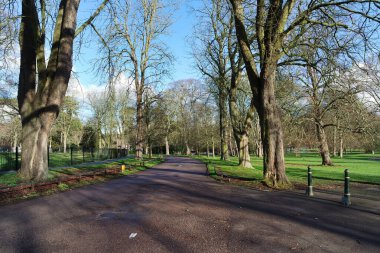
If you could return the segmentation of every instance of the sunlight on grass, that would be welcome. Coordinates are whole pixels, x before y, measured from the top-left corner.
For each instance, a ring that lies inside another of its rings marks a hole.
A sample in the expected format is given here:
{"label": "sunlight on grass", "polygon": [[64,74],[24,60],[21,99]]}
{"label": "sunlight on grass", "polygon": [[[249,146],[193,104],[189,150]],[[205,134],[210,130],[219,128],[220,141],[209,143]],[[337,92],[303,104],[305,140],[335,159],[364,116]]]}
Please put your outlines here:
{"label": "sunlight on grass", "polygon": [[[291,155],[286,155],[286,173],[292,183],[306,183],[307,177],[307,167],[312,166],[314,184],[317,185],[332,184],[340,181],[344,181],[344,170],[348,168],[350,172],[351,182],[375,184],[380,185],[380,160],[376,160],[379,156],[367,154],[352,154],[346,155],[344,159],[338,158],[333,158],[334,166],[321,166],[321,158],[316,154],[302,154],[298,157]],[[263,163],[262,158],[252,157],[252,163],[255,168],[249,169],[238,166],[238,161],[237,157],[233,157],[228,161],[222,161],[217,158],[213,159],[205,156],[200,156],[199,159],[206,163],[210,162],[220,168],[225,173],[233,177],[236,177],[247,180],[262,180]],[[214,167],[210,166],[209,171],[210,169],[211,176],[215,176]]]}
{"label": "sunlight on grass", "polygon": [[[122,164],[126,164],[132,166],[132,170],[126,170],[122,175],[127,175],[137,173],[135,172],[146,170],[144,169],[150,168],[162,162],[162,159],[158,157],[155,157],[151,159],[147,158],[144,158],[144,166],[140,165],[141,161],[135,159],[131,157],[123,158],[119,160],[115,161],[106,161],[98,163],[90,164],[77,165],[75,166],[56,169],[50,169],[47,180],[53,180],[56,178],[64,176],[73,175],[79,172],[84,171],[104,169],[112,169],[116,168],[119,169]],[[17,173],[8,173],[6,174],[0,174],[0,187],[4,187],[15,186],[25,181],[18,177]]]}

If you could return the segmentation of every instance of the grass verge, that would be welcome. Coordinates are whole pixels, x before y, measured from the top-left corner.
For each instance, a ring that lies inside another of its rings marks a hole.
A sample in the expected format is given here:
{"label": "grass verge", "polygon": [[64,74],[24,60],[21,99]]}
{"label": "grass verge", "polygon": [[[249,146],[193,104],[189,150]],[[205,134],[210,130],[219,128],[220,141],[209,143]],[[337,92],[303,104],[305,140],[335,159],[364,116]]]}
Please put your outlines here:
{"label": "grass verge", "polygon": [[[122,173],[115,175],[107,175],[89,179],[79,180],[79,182],[75,181],[68,183],[60,183],[55,187],[40,191],[27,191],[16,194],[10,198],[0,198],[2,203],[8,203],[23,199],[27,199],[43,195],[48,195],[56,192],[65,191],[80,187],[85,185],[99,183],[110,179],[132,174],[139,172],[152,167],[162,162],[162,158],[157,157],[149,159],[144,158],[144,164],[133,158],[126,158],[110,161],[105,161],[98,163],[60,168],[49,171],[47,182],[53,182],[58,180],[58,179],[98,170],[111,169],[120,169],[122,164],[127,165],[127,169]],[[16,173],[9,173],[7,174],[0,174],[0,189],[12,187],[16,188],[31,182],[25,181],[18,177]]]}
{"label": "grass verge", "polygon": [[[311,166],[313,173],[313,184],[317,187],[327,188],[334,185],[342,185],[344,178],[344,170],[349,168],[350,174],[350,180],[352,183],[365,184],[380,186],[380,155],[362,154],[351,154],[344,157],[346,158],[333,158],[334,166],[322,166],[320,157],[316,154],[301,154],[298,156],[290,155],[286,156],[286,173],[290,181],[296,185],[306,185],[307,181],[307,167]],[[262,158],[252,157],[252,165],[255,167],[249,169],[238,166],[238,159],[234,157],[227,161],[222,161],[217,158],[213,158],[205,156],[194,156],[198,159],[209,164],[210,177],[219,178],[214,169],[215,165],[226,175],[239,180],[247,185],[256,185],[263,180],[263,163]]]}

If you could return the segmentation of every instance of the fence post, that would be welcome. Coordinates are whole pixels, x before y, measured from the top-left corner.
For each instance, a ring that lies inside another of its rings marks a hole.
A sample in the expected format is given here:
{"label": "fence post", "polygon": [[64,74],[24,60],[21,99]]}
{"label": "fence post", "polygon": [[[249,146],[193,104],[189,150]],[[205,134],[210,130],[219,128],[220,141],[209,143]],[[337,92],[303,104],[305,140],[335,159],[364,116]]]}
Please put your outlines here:
{"label": "fence post", "polygon": [[17,146],[16,147],[16,152],[15,157],[16,155],[15,159],[16,157],[15,163],[16,171],[18,171],[19,167],[18,161],[19,157],[19,150]]}
{"label": "fence post", "polygon": [[70,157],[71,165],[73,165],[73,147],[70,147]]}
{"label": "fence post", "polygon": [[306,190],[306,194],[307,196],[311,196],[315,195],[313,193],[312,178],[312,171],[310,166],[308,166],[308,186]]}
{"label": "fence post", "polygon": [[349,171],[347,168],[344,172],[345,176],[344,191],[344,195],[342,199],[342,201],[343,205],[347,207],[351,205],[350,197],[349,186],[349,179],[350,179],[349,175]]}

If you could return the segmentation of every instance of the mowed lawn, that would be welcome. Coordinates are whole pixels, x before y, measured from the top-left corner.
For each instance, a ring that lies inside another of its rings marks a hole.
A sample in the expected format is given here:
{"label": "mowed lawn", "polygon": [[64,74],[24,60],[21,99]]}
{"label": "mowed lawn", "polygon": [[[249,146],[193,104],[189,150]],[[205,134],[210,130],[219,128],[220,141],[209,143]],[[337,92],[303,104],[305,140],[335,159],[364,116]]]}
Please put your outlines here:
{"label": "mowed lawn", "polygon": [[[96,161],[102,161],[111,158],[106,152],[101,153],[95,152],[92,154],[89,152],[82,153],[82,150],[76,150],[71,155],[70,150],[66,153],[58,152],[53,152],[49,154],[49,168],[68,166],[84,163]],[[0,171],[5,171],[16,170],[16,157],[15,153],[9,153],[0,153]],[[21,155],[19,155],[19,167],[21,162]]]}
{"label": "mowed lawn", "polygon": [[[343,158],[333,158],[334,166],[321,166],[321,157],[317,154],[301,154],[297,157],[294,155],[286,155],[286,174],[292,183],[298,183],[307,184],[307,167],[311,166],[313,174],[313,181],[314,185],[322,185],[338,183],[340,181],[344,181],[344,170],[348,168],[350,172],[351,182],[363,183],[380,185],[380,154],[348,154]],[[215,165],[228,175],[247,180],[262,180],[263,168],[262,158],[258,158],[254,156],[251,157],[252,164],[255,168],[249,169],[238,166],[238,159],[235,157],[231,157],[229,161],[220,161],[218,157],[214,159],[201,156],[198,158],[207,163],[208,162]],[[209,170],[212,176],[215,176],[214,166],[209,166]]]}
{"label": "mowed lawn", "polygon": [[[126,164],[128,166],[132,166],[131,169],[127,169],[123,174],[124,175],[134,174],[135,173],[152,167],[162,162],[162,158],[156,157],[150,159],[144,157],[144,164],[141,164],[141,161],[128,156],[127,158],[121,158],[117,160],[113,160],[105,161],[99,163],[78,165],[64,168],[50,169],[48,176],[48,180],[53,180],[59,177],[70,175],[83,171],[102,169],[120,168],[122,164]],[[4,174],[0,174],[0,187],[16,186],[17,185],[24,182],[21,178],[18,177],[16,173],[6,173]]]}

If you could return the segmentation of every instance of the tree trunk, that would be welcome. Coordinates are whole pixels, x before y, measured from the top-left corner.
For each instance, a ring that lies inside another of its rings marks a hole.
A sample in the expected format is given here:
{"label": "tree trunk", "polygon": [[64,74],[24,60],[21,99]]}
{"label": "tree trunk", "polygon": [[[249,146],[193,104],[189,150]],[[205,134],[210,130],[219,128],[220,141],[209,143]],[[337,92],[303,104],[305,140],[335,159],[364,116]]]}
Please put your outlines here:
{"label": "tree trunk", "polygon": [[40,117],[29,121],[24,123],[22,129],[22,135],[23,137],[21,141],[22,148],[22,152],[21,167],[18,173],[20,177],[38,181],[47,178],[48,172],[48,159],[47,155],[48,139],[51,126],[47,119],[40,116]]}
{"label": "tree trunk", "polygon": [[227,125],[227,108],[226,103],[227,98],[225,93],[223,90],[219,89],[219,109],[220,137],[221,141],[220,152],[220,159],[223,160],[228,160],[228,145],[227,138],[228,140]]}
{"label": "tree trunk", "polygon": [[209,142],[207,141],[206,143],[206,147],[207,157],[209,157]]}
{"label": "tree trunk", "polygon": [[335,122],[333,134],[333,157],[336,157],[337,155],[337,150],[336,146],[337,142],[337,121],[335,117]]}
{"label": "tree trunk", "polygon": [[283,144],[283,134],[279,110],[276,102],[275,93],[276,66],[266,66],[262,74],[261,83],[262,90],[259,96],[259,105],[257,109],[259,115],[261,128],[261,134],[263,142],[264,168],[263,169],[264,181],[268,186],[278,187],[285,186],[289,184],[285,171],[284,151]]}
{"label": "tree trunk", "polygon": [[65,131],[63,134],[63,153],[66,153],[67,151],[67,134]]}
{"label": "tree trunk", "polygon": [[329,149],[326,136],[324,129],[324,125],[321,119],[315,119],[316,128],[317,136],[319,143],[320,154],[322,158],[322,165],[325,165],[332,166],[333,164],[330,157]]}
{"label": "tree trunk", "polygon": [[186,155],[191,155],[191,150],[187,142],[185,143],[186,147]]}
{"label": "tree trunk", "polygon": [[15,152],[16,150],[17,145],[18,147],[18,133],[16,129],[14,136],[13,143],[12,152]]}
{"label": "tree trunk", "polygon": [[166,155],[170,155],[170,146],[168,141],[168,137],[166,135],[165,137],[165,141]]}
{"label": "tree trunk", "polygon": [[257,136],[256,145],[256,153],[257,157],[261,158],[262,156],[263,158],[263,148],[261,133],[260,124],[259,120],[257,120],[256,125]]}
{"label": "tree trunk", "polygon": [[136,114],[137,120],[137,125],[136,144],[136,153],[135,158],[138,159],[142,159],[143,155],[143,123],[144,125],[143,118],[143,100],[142,102],[143,95],[143,91],[141,87],[139,86],[142,84],[138,84],[137,87],[137,97],[136,106],[137,110]]}
{"label": "tree trunk", "polygon": [[343,150],[344,152],[343,147],[344,149],[343,144],[343,137],[341,133],[340,135],[340,143],[339,154],[340,158],[343,158]]}
{"label": "tree trunk", "polygon": [[[20,176],[29,180],[34,180],[38,181],[46,178],[48,174],[47,148],[50,131],[53,123],[58,115],[64,96],[66,92],[72,68],[72,64],[73,42],[75,33],[77,13],[79,5],[79,0],[73,0],[69,1],[61,1],[55,25],[50,58],[46,67],[46,61],[44,52],[45,48],[45,36],[41,31],[37,8],[34,1],[22,1],[22,17],[20,27],[20,56],[21,54],[18,93],[18,103],[22,124],[22,157],[20,170],[17,172]],[[38,80],[36,77],[36,72],[38,75]]]}
{"label": "tree trunk", "polygon": [[215,157],[215,147],[214,138],[212,138],[212,155],[214,159]]}
{"label": "tree trunk", "polygon": [[238,145],[239,155],[239,165],[245,168],[252,168],[249,151],[249,139],[247,134],[245,132],[239,139]]}

